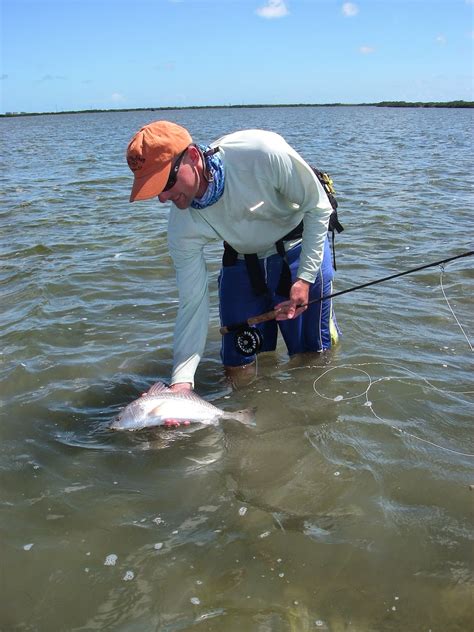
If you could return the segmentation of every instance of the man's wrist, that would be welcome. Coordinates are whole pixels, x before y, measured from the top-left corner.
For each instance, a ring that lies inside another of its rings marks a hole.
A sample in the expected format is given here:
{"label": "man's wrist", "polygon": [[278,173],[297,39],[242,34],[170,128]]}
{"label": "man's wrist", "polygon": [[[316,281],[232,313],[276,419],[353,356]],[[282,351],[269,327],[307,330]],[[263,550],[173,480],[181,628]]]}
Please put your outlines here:
{"label": "man's wrist", "polygon": [[311,282],[310,282],[305,279],[298,277],[295,282],[295,283],[299,283],[304,286],[311,286]]}

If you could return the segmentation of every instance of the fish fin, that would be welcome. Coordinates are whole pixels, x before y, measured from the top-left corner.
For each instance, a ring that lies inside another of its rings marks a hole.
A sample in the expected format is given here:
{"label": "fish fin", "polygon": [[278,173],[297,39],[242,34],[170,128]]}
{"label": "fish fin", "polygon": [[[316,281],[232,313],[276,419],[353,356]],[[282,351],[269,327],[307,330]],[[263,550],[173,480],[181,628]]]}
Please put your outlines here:
{"label": "fish fin", "polygon": [[225,419],[233,419],[247,426],[256,426],[256,422],[255,417],[256,407],[252,407],[254,408],[250,408],[232,412],[228,411],[225,414]]}
{"label": "fish fin", "polygon": [[169,387],[164,383],[160,381],[158,381],[150,387],[151,388],[147,391],[146,395],[157,395],[169,391]]}

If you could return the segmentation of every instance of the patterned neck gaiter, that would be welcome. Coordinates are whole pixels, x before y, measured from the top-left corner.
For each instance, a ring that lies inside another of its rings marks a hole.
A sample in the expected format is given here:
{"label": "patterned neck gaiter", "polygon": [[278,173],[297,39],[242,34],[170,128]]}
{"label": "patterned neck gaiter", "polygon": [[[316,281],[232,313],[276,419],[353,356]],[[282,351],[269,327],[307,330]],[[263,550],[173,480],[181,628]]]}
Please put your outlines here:
{"label": "patterned neck gaiter", "polygon": [[194,198],[191,203],[191,207],[197,209],[202,209],[212,205],[218,201],[223,194],[225,182],[225,170],[223,162],[219,152],[206,155],[206,152],[213,150],[209,147],[198,145],[204,157],[205,162],[209,179],[209,183],[204,195],[200,198]]}

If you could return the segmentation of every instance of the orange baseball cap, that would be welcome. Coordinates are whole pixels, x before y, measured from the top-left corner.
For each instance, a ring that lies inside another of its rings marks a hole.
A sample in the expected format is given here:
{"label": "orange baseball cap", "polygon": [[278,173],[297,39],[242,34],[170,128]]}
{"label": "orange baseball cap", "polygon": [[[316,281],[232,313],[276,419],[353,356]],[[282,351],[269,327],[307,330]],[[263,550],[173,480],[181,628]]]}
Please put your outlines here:
{"label": "orange baseball cap", "polygon": [[192,143],[192,138],[186,129],[174,123],[166,121],[157,121],[142,127],[134,136],[127,147],[127,162],[134,175],[134,181],[130,197],[130,202],[147,199],[157,196],[163,191],[170,173],[173,160]]}

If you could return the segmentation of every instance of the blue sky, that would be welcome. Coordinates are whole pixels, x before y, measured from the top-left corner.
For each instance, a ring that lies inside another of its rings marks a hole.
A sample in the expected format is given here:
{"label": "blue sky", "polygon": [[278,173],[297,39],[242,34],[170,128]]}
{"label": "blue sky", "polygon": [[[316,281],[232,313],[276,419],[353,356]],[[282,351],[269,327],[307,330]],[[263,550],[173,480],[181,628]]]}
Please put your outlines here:
{"label": "blue sky", "polygon": [[277,103],[353,103],[389,100],[423,101],[474,100],[473,73],[473,0],[357,0],[350,2],[327,0],[1,0],[1,112],[16,111],[36,112],[104,108],[139,108],[143,107]]}

